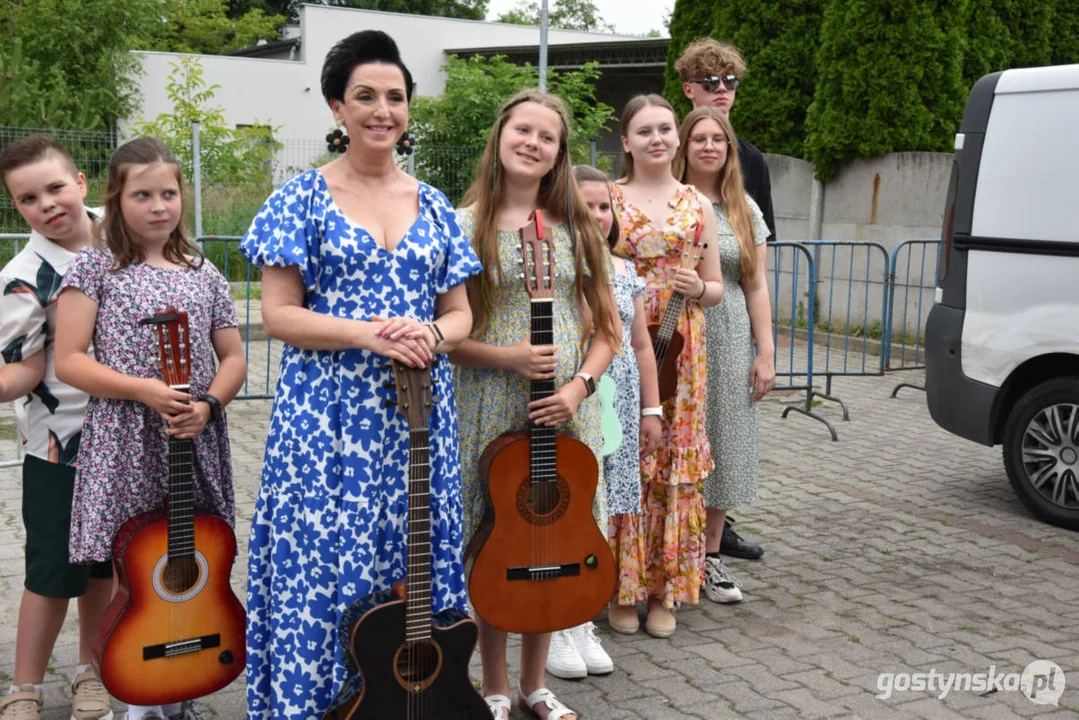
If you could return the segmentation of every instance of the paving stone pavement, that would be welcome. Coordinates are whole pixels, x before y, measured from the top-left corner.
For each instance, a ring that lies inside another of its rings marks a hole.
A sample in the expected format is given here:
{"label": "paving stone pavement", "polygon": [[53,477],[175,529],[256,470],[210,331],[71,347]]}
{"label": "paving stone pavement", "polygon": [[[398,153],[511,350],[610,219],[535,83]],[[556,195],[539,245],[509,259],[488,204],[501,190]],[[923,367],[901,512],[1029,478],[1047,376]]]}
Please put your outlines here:
{"label": "paving stone pavement", "polygon": [[[781,420],[783,396],[770,397],[762,405],[762,475],[760,504],[735,511],[739,531],[767,548],[762,561],[726,561],[742,583],[746,601],[737,605],[702,604],[680,610],[678,631],[668,640],[613,634],[602,619],[597,625],[617,668],[612,675],[571,682],[550,678],[550,688],[587,720],[842,717],[889,718],[958,718],[1079,717],[1079,552],[1075,534],[1038,522],[1022,507],[1008,485],[998,452],[948,435],[931,422],[922,392],[904,389],[895,400],[888,397],[897,381],[920,381],[920,371],[878,377],[837,379],[832,390],[847,402],[852,419],[843,423],[838,406],[828,401],[814,409],[835,423],[840,442],[832,442],[823,425],[794,413]],[[878,699],[880,673],[1018,673],[1035,660],[1053,660],[1066,672],[1069,685],[1057,705],[1036,705],[1017,691],[977,692],[954,690],[939,700],[939,692],[899,691]],[[23,567],[19,472],[2,469],[0,488],[0,672],[11,673]],[[241,550],[232,581],[243,599],[246,538],[256,493],[270,402],[250,399],[229,406]],[[76,615],[69,613],[47,675],[45,720],[67,720],[77,644]],[[244,716],[242,678],[226,689],[197,703],[205,717],[239,719]],[[268,367],[265,352],[252,343],[251,367]],[[511,639],[511,677],[517,677],[517,642]],[[473,659],[473,678],[478,678],[478,658]],[[527,717],[515,707],[512,718]]]}

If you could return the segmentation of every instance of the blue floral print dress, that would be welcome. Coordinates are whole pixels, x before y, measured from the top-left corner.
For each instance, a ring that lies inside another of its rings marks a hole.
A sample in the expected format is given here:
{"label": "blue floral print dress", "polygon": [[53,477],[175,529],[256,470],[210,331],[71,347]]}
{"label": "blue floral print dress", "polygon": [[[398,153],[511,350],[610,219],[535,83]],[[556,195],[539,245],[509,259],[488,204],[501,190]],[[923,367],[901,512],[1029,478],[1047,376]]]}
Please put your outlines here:
{"label": "blue floral print dress", "polygon": [[[309,720],[319,718],[357,683],[341,643],[338,630],[353,605],[405,576],[409,427],[392,403],[395,392],[382,384],[394,381],[387,358],[365,350],[315,351],[284,345],[249,546],[247,665],[247,717],[268,720]],[[480,263],[460,228],[454,211],[441,191],[419,183],[419,216],[392,253],[384,249],[337,207],[319,170],[311,170],[283,184],[264,203],[242,243],[242,251],[255,266],[298,266],[304,282],[306,307],[318,313],[359,320],[406,315],[425,323],[434,320],[436,298],[480,271]],[[434,391],[440,398],[430,417],[431,477],[432,611],[463,610],[466,604],[462,552],[461,478],[452,372],[444,357],[433,370]]]}

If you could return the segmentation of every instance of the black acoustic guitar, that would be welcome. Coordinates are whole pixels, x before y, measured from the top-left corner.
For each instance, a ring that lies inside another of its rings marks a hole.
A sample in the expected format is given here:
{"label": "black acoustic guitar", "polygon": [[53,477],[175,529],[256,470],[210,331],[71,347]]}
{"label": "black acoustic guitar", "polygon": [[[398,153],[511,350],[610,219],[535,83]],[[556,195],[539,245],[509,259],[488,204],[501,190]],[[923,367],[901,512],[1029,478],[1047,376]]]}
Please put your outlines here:
{"label": "black acoustic guitar", "polygon": [[330,716],[354,720],[490,720],[492,714],[469,678],[468,665],[477,640],[477,624],[466,615],[451,609],[433,617],[431,601],[431,533],[429,503],[430,471],[428,420],[433,402],[430,369],[411,369],[394,361],[398,409],[407,417],[410,433],[410,454],[407,583],[396,583],[394,590],[378,592],[358,602],[369,607],[352,626],[349,637],[351,654],[362,677],[362,690],[356,699]]}

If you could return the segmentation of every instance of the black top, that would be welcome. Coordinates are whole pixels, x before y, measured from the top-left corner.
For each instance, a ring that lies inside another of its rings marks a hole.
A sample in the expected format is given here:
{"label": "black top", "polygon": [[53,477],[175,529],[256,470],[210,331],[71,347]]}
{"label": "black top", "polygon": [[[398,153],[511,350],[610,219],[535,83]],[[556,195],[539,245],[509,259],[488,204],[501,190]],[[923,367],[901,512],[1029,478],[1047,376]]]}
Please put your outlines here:
{"label": "black top", "polygon": [[762,152],[750,142],[739,136],[739,157],[741,165],[745,190],[757,204],[762,212],[766,224],[770,233],[767,242],[774,242],[776,238],[771,193],[770,175]]}

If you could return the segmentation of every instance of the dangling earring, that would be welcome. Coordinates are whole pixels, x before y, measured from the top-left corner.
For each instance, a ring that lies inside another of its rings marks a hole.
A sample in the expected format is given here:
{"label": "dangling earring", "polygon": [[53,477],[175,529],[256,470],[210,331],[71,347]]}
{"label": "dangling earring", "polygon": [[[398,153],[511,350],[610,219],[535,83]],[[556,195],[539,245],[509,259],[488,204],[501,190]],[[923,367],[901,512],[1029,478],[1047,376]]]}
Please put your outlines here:
{"label": "dangling earring", "polygon": [[326,140],[329,153],[345,153],[350,140],[349,136],[344,133],[339,126],[332,132],[326,135]]}
{"label": "dangling earring", "polygon": [[416,142],[414,137],[407,131],[402,134],[402,135],[396,145],[396,152],[400,155],[404,156],[412,154]]}

